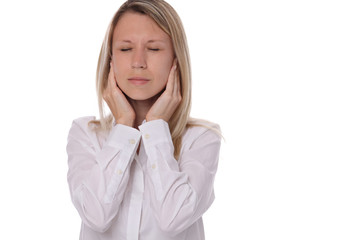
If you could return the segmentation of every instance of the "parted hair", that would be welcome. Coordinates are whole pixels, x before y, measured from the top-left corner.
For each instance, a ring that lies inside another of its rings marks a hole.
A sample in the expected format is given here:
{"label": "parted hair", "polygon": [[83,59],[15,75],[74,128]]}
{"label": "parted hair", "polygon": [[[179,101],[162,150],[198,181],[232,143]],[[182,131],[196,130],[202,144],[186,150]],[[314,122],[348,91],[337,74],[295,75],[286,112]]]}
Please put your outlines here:
{"label": "parted hair", "polygon": [[178,159],[180,152],[182,134],[187,127],[198,125],[195,120],[191,120],[189,116],[191,105],[191,72],[190,59],[186,36],[181,20],[177,13],[168,3],[163,0],[128,0],[118,10],[113,17],[106,32],[102,45],[98,61],[96,76],[96,87],[98,99],[99,111],[100,119],[90,122],[96,124],[102,130],[107,131],[111,129],[114,119],[111,113],[106,115],[104,107],[103,93],[107,86],[107,82],[110,69],[110,64],[112,57],[112,43],[114,30],[119,20],[125,13],[130,11],[147,15],[156,22],[161,29],[171,37],[175,57],[177,58],[177,69],[180,81],[182,101],[177,108],[168,122],[174,147],[174,156]]}

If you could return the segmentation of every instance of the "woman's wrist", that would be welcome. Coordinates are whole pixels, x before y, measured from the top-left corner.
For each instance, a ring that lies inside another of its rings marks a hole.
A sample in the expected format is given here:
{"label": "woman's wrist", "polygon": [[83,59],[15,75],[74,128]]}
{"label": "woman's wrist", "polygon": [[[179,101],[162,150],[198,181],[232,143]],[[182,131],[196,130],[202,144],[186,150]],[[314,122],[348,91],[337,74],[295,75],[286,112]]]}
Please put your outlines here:
{"label": "woman's wrist", "polygon": [[133,127],[134,121],[135,120],[127,119],[116,119],[116,124],[120,124],[125,125],[131,127]]}

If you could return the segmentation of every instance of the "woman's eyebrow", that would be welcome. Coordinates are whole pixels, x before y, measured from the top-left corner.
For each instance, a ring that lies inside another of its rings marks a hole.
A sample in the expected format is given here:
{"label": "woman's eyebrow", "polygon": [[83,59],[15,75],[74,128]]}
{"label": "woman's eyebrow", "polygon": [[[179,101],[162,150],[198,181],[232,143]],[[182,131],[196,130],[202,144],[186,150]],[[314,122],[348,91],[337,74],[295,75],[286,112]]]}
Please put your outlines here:
{"label": "woman's eyebrow", "polygon": [[158,39],[159,40],[149,40],[148,43],[159,42],[165,43],[164,42],[166,41],[162,40]]}
{"label": "woman's eyebrow", "polygon": [[131,41],[129,40],[118,40],[113,42],[117,43],[131,43]]}
{"label": "woman's eyebrow", "polygon": [[[158,42],[164,43],[166,42],[165,40],[157,39],[150,39],[152,40],[148,40],[147,43],[151,43]],[[132,41],[130,40],[117,40],[119,41],[114,41],[114,43],[132,43]]]}

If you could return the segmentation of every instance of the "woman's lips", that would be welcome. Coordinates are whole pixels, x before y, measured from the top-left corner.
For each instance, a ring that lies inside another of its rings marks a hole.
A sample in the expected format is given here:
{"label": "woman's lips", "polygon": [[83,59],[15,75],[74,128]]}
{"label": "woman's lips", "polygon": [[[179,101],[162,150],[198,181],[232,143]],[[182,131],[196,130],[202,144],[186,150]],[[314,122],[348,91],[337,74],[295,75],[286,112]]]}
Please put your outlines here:
{"label": "woman's lips", "polygon": [[128,79],[132,84],[137,85],[143,85],[147,84],[150,80],[145,78],[139,77],[132,77]]}

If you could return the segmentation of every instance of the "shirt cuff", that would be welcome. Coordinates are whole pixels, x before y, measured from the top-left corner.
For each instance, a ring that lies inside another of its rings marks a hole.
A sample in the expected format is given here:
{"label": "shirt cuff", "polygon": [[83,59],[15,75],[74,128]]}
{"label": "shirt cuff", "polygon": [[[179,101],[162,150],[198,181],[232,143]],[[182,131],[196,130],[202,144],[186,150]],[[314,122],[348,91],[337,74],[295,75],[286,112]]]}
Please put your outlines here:
{"label": "shirt cuff", "polygon": [[132,151],[138,141],[140,140],[141,134],[137,129],[124,125],[120,124],[116,124],[112,129],[108,137],[107,142],[110,145],[114,147],[119,147],[119,143],[121,145],[127,145],[131,148],[128,149],[132,152]]}
{"label": "shirt cuff", "polygon": [[161,119],[157,119],[159,120],[154,120],[147,122],[146,122],[139,126],[139,129],[141,133],[143,142],[147,146],[151,146],[156,145],[160,143],[168,143],[172,145],[173,145],[170,131],[169,126],[167,122]]}
{"label": "shirt cuff", "polygon": [[[136,150],[138,146],[141,137],[141,133],[136,129],[124,125],[118,124],[113,126],[107,139],[105,145],[101,154],[110,155],[116,154],[120,150],[124,156],[131,156]],[[99,159],[106,159],[106,162],[102,161],[100,164],[104,169],[108,165],[112,158],[103,156]]]}

